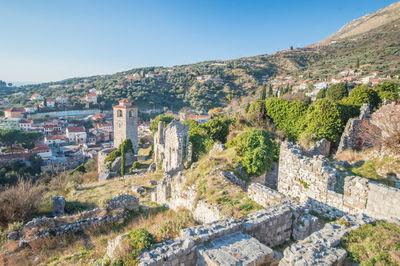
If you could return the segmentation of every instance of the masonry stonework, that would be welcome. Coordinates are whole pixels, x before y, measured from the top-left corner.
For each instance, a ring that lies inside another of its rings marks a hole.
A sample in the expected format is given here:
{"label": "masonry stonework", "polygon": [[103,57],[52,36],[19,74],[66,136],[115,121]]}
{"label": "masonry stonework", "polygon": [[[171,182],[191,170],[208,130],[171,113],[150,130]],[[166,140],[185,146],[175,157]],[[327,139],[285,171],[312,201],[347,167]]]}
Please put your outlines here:
{"label": "masonry stonework", "polygon": [[162,122],[159,123],[157,132],[154,137],[154,146],[155,162],[159,164],[160,163],[162,164],[162,168],[166,171],[177,170],[182,170],[185,162],[189,160],[189,124],[185,125],[181,123],[177,120],[173,120],[165,129]]}
{"label": "masonry stonework", "polygon": [[132,105],[132,102],[125,99],[119,101],[119,105],[113,106],[113,112],[114,134],[114,147],[117,148],[127,138],[131,139],[133,148],[136,155],[138,151],[138,108]]}

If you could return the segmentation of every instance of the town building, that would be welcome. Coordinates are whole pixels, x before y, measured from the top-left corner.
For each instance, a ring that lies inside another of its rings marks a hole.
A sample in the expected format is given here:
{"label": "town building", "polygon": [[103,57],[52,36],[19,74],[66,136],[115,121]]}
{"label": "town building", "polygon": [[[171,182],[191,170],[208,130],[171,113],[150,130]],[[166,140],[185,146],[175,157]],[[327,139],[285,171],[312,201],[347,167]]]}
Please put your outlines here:
{"label": "town building", "polygon": [[132,105],[132,102],[128,101],[127,99],[119,100],[119,104],[113,107],[114,127],[113,125],[114,131],[114,147],[117,148],[127,138],[131,139],[133,146],[134,152],[137,153],[138,143],[138,108]]}
{"label": "town building", "polygon": [[87,134],[84,126],[78,126],[76,127],[68,127],[66,130],[66,135],[70,142],[80,144],[86,143],[87,139]]}
{"label": "town building", "polygon": [[4,116],[7,118],[23,118],[25,116],[26,112],[25,108],[21,108],[11,107],[5,110],[4,111]]}

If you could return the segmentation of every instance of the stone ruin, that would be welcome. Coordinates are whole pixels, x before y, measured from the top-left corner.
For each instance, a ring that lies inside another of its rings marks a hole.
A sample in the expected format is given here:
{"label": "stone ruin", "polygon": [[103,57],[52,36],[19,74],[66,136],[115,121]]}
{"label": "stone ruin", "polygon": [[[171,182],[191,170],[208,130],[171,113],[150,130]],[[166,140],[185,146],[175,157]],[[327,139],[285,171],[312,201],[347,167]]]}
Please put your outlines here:
{"label": "stone ruin", "polygon": [[172,170],[176,171],[178,170],[182,170],[185,162],[191,160],[190,146],[189,139],[189,125],[180,123],[178,120],[173,120],[168,126],[164,128],[163,122],[161,120],[158,125],[158,129],[154,137],[154,149],[155,161],[157,164],[161,164],[162,169],[168,172]]}
{"label": "stone ruin", "polygon": [[[281,144],[277,186],[277,191],[259,183],[252,183],[247,187],[248,197],[265,208],[240,219],[223,218],[217,206],[195,200],[197,191],[195,186],[184,188],[186,177],[180,172],[166,172],[162,180],[158,182],[157,189],[152,195],[152,200],[175,210],[183,207],[191,211],[195,219],[204,224],[194,227],[183,229],[176,239],[157,244],[150,250],[143,252],[138,259],[140,265],[284,265],[343,265],[347,255],[346,251],[339,247],[342,238],[365,223],[374,224],[376,219],[383,219],[400,224],[400,190],[380,184],[364,178],[355,176],[345,176],[332,165],[326,157],[329,153],[330,143],[323,139],[315,147],[304,151],[300,146],[285,142]],[[272,249],[287,242],[292,239],[299,241],[286,247],[282,255]],[[322,216],[336,221],[323,225],[318,217]],[[106,253],[113,259],[113,248]],[[111,247],[114,240],[110,240]]]}
{"label": "stone ruin", "polygon": [[76,215],[48,217],[35,218],[27,223],[20,229],[12,232],[7,236],[9,240],[19,240],[19,247],[24,247],[29,246],[29,244],[47,237],[59,237],[69,233],[73,233],[92,227],[103,225],[110,223],[122,222],[127,216],[126,211],[139,211],[139,200],[131,195],[125,194],[120,194],[111,199],[104,208],[96,208],[92,210],[82,212]]}
{"label": "stone ruin", "polygon": [[[116,177],[121,175],[119,173],[121,169],[121,160],[122,162],[121,156],[117,157],[113,162],[109,162],[105,163],[104,162],[107,157],[112,151],[117,150],[114,148],[109,148],[99,151],[97,159],[98,159],[98,181],[104,181]],[[129,169],[135,161],[136,159],[134,154],[130,152],[129,152],[125,154],[124,163],[125,161],[125,166],[128,170]]]}

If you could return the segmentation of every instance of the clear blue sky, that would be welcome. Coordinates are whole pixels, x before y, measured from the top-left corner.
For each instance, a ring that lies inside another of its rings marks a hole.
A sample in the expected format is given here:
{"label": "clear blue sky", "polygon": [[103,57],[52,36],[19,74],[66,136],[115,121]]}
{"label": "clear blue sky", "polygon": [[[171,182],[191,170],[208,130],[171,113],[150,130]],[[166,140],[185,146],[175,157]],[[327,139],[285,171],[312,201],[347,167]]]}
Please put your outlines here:
{"label": "clear blue sky", "polygon": [[279,0],[230,0],[157,0],[125,0],[0,0],[0,79],[8,81],[31,82],[54,81],[70,77],[112,73],[137,67],[159,65],[170,66],[215,59],[230,59],[274,52],[291,46],[300,47],[319,41],[337,30],[347,22],[395,2],[394,0],[307,0],[301,1]]}

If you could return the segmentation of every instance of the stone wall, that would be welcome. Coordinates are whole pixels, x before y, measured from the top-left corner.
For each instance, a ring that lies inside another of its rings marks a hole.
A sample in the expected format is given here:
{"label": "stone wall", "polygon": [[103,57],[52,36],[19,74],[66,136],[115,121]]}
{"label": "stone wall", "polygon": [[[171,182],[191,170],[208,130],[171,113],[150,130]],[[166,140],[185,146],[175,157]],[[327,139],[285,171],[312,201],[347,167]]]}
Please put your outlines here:
{"label": "stone wall", "polygon": [[258,183],[253,183],[249,185],[248,190],[248,197],[264,207],[275,205],[285,200],[289,200],[289,198],[281,193],[266,186],[262,185]]}
{"label": "stone wall", "polygon": [[374,223],[374,220],[364,215],[348,215],[333,223],[327,223],[323,229],[312,234],[303,240],[292,245],[284,250],[284,258],[279,263],[280,266],[293,265],[343,265],[344,262],[347,256],[347,252],[345,250],[338,247],[343,237],[344,237],[351,231],[357,229],[362,225],[366,223]]}
{"label": "stone wall", "polygon": [[39,240],[44,237],[59,236],[80,231],[90,227],[103,225],[109,223],[113,223],[123,221],[126,217],[125,210],[134,211],[139,211],[139,200],[131,195],[125,194],[115,196],[104,208],[98,208],[88,211],[83,212],[77,215],[64,216],[51,218],[49,217],[35,218],[26,224],[18,231],[11,232],[8,238],[11,240],[19,240],[25,243],[30,243]]}
{"label": "stone wall", "polygon": [[360,110],[360,116],[357,118],[353,118],[348,121],[344,131],[342,134],[337,153],[340,153],[347,149],[356,150],[360,150],[364,148],[370,148],[377,145],[379,142],[379,137],[381,133],[381,130],[371,122],[371,115],[370,108],[368,104],[364,104]]}
{"label": "stone wall", "polygon": [[155,191],[152,193],[151,198],[156,203],[167,206],[176,211],[182,208],[190,210],[195,220],[204,223],[208,223],[220,219],[221,215],[218,206],[209,204],[202,200],[197,200],[197,188],[194,186],[190,187],[184,186],[187,178],[179,172],[177,174],[165,172],[163,178],[158,183]]}
{"label": "stone wall", "polygon": [[281,144],[279,173],[278,180],[278,191],[285,195],[295,198],[301,202],[308,203],[313,210],[318,212],[331,218],[337,218],[346,213],[357,213],[361,212],[376,218],[394,220],[400,216],[400,190],[398,189],[379,184],[365,178],[353,176],[342,177],[340,173],[330,164],[326,157],[319,155],[310,156],[302,151],[301,147],[286,142]]}
{"label": "stone wall", "polygon": [[154,145],[155,163],[162,163],[162,167],[165,171],[178,170],[183,169],[183,164],[190,158],[189,153],[189,124],[185,125],[181,123],[177,120],[173,120],[165,129],[161,121],[158,126],[158,130],[154,137]]}

